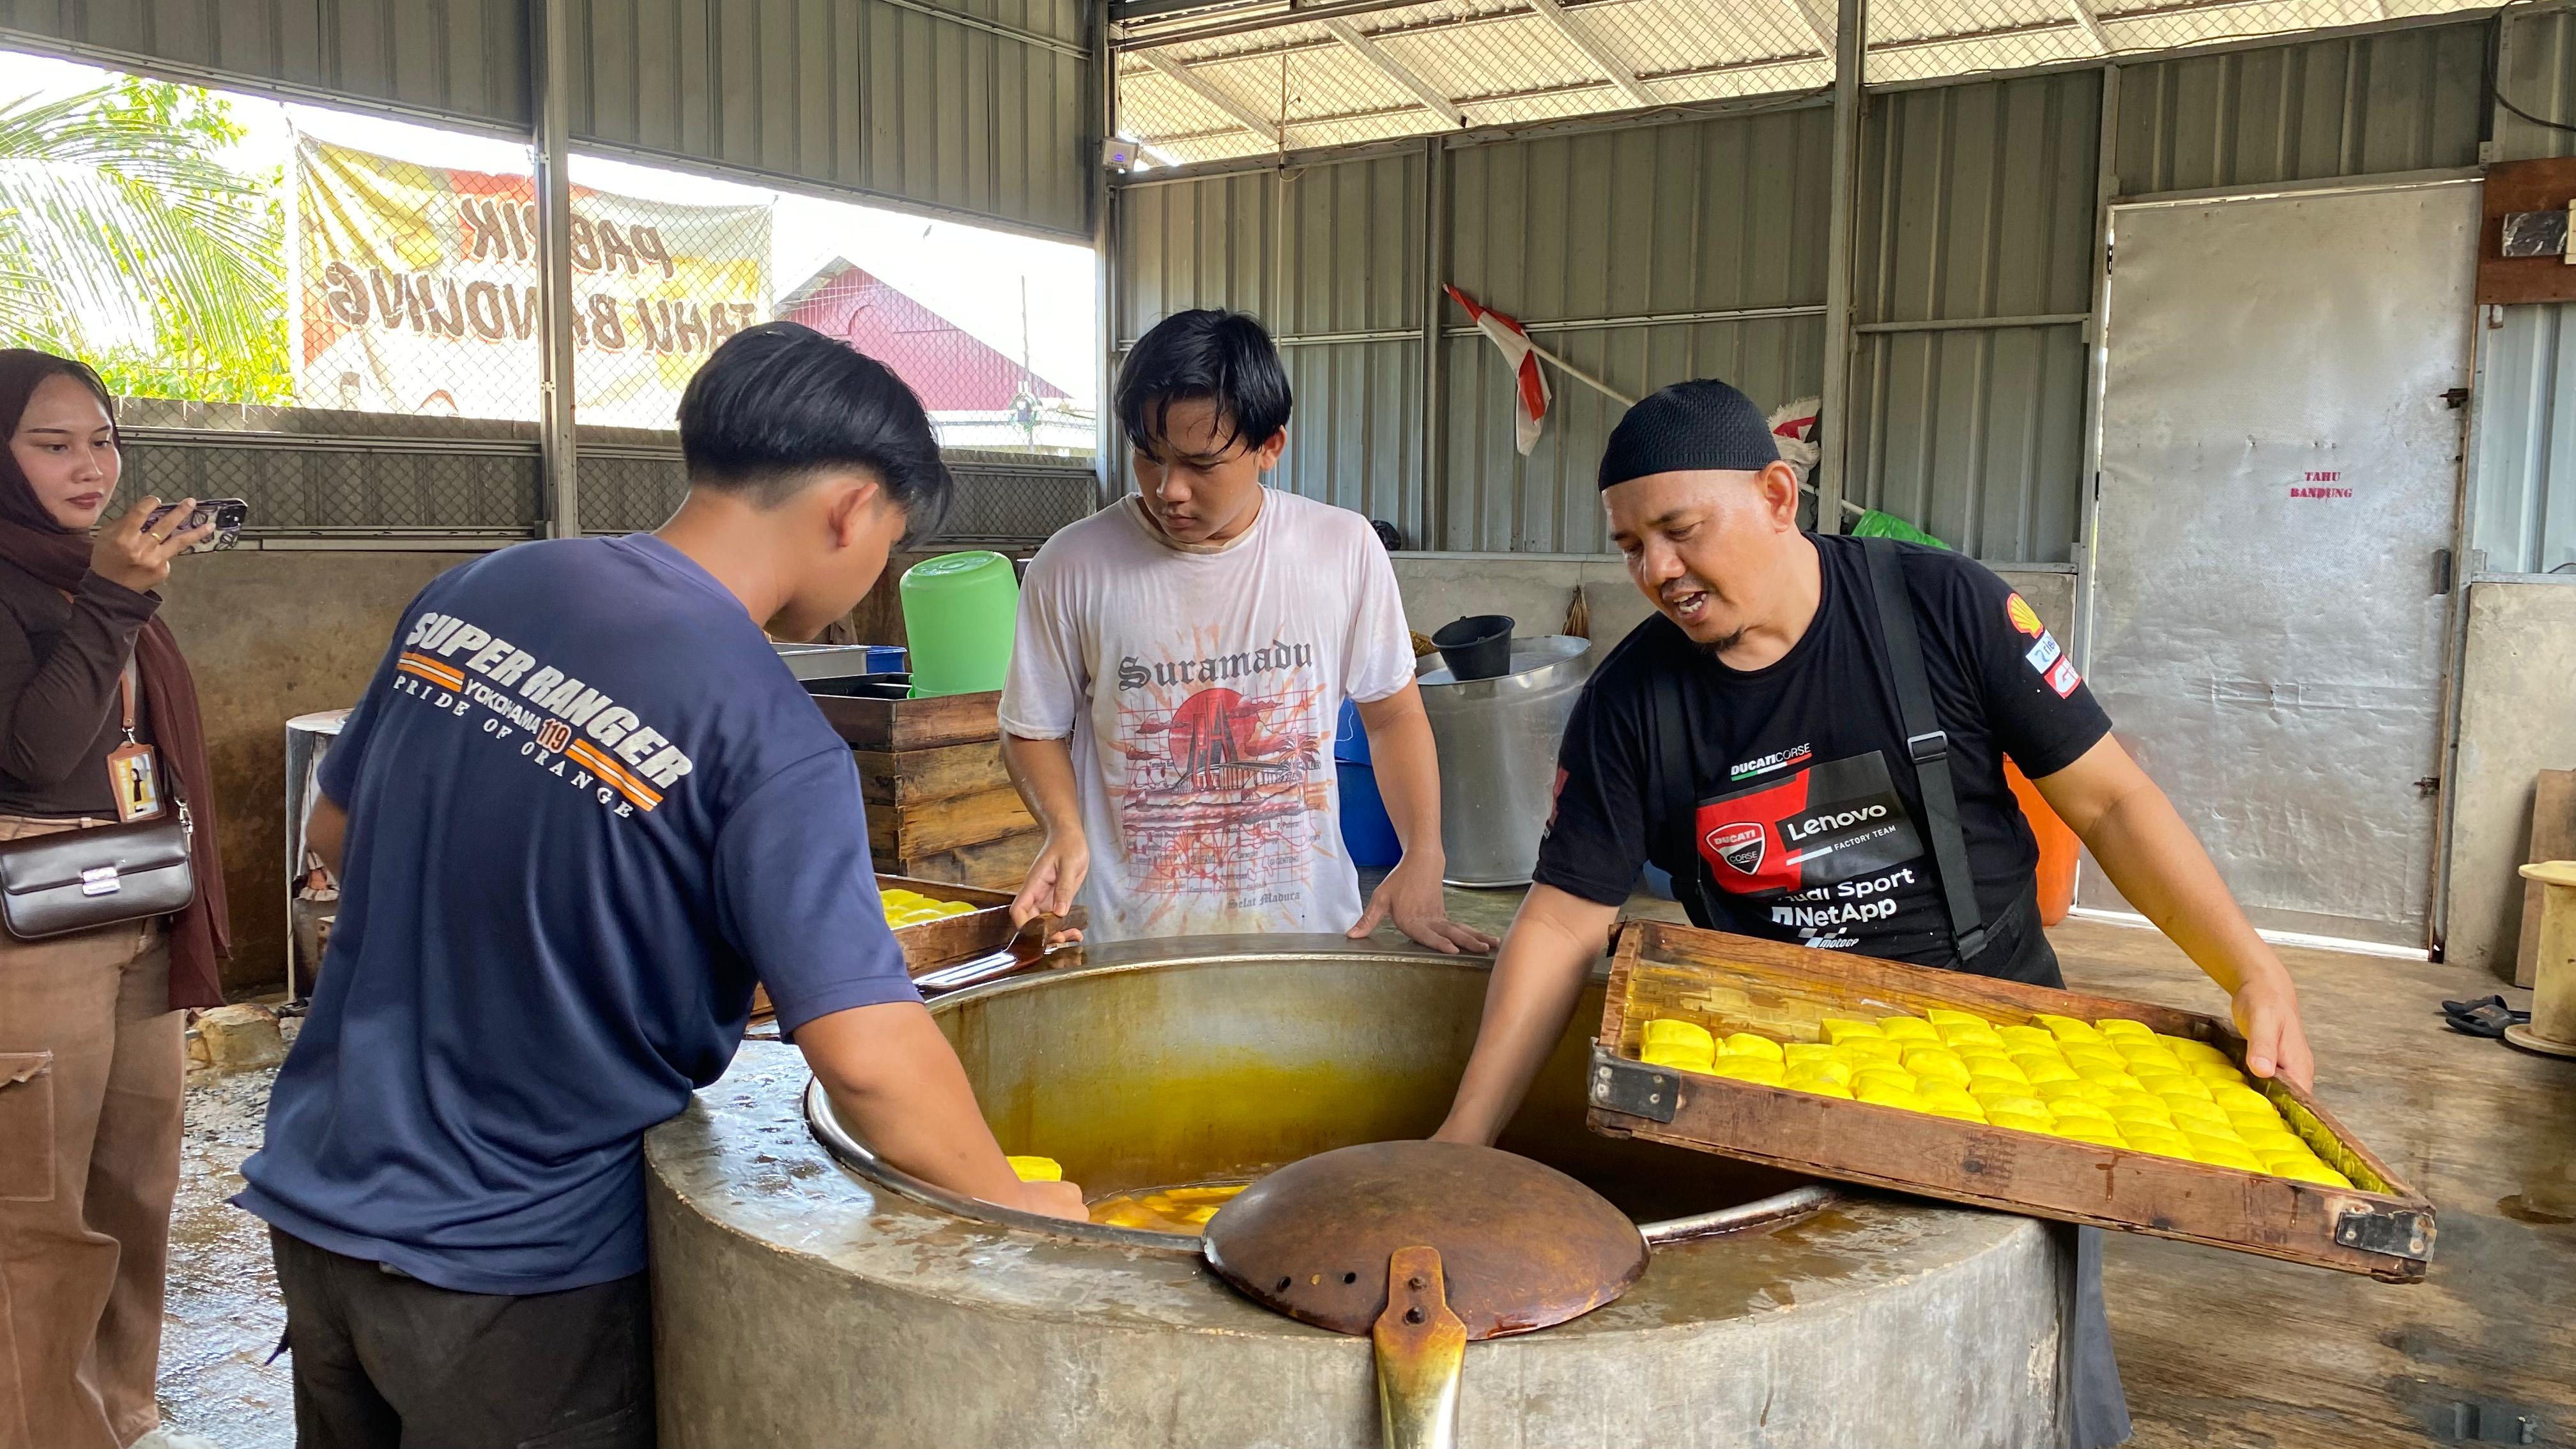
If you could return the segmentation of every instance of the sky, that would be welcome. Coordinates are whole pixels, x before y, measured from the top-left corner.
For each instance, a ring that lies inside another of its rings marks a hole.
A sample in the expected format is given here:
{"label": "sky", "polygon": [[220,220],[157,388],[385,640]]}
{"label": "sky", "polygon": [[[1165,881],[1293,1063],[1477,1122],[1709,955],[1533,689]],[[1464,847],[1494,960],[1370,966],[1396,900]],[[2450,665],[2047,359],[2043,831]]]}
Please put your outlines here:
{"label": "sky", "polygon": [[[1006,356],[1021,357],[1024,337],[1033,370],[1071,395],[1077,409],[1097,411],[1095,257],[1087,247],[1043,241],[888,209],[826,200],[576,154],[569,175],[579,185],[662,201],[715,205],[776,203],[772,218],[773,290],[782,297],[835,256],[845,257],[902,290]],[[259,173],[287,165],[297,133],[422,164],[497,172],[525,172],[531,166],[528,147],[487,136],[440,130],[382,118],[218,90],[247,134],[226,160],[240,170]],[[109,81],[109,71],[47,58],[4,52],[10,73],[0,96],[75,94]]]}

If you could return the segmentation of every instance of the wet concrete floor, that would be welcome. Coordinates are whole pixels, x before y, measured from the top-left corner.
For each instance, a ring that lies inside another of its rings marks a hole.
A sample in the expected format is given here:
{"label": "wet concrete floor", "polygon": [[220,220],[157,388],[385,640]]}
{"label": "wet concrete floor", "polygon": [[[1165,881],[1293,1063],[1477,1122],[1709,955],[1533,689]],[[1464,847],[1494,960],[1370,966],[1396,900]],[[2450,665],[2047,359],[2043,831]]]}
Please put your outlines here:
{"label": "wet concrete floor", "polygon": [[[2191,1246],[2113,1234],[2105,1257],[2108,1305],[2142,1449],[2346,1449],[2451,1442],[2463,1407],[2531,1415],[2537,1445],[2576,1446],[2576,1388],[2564,1366],[2576,1360],[2576,1224],[2566,1220],[2576,1189],[2576,1066],[2445,1031],[2435,1005],[2444,997],[2480,997],[2500,988],[2489,976],[2457,967],[2318,951],[2286,951],[2320,1058],[2320,1095],[2341,1118],[2438,1204],[2442,1237],[2428,1282],[2402,1287]],[[271,1073],[251,1073],[191,1090],[164,1351],[162,1401],[168,1421],[233,1449],[282,1449],[293,1442],[287,1365],[264,1364],[281,1330],[264,1226],[223,1202],[239,1187],[238,1164],[256,1147]],[[2078,920],[2050,932],[2074,986],[2217,1013],[2225,1003],[2180,953],[2152,932]],[[1458,918],[1499,934],[1517,892],[1453,892]]]}

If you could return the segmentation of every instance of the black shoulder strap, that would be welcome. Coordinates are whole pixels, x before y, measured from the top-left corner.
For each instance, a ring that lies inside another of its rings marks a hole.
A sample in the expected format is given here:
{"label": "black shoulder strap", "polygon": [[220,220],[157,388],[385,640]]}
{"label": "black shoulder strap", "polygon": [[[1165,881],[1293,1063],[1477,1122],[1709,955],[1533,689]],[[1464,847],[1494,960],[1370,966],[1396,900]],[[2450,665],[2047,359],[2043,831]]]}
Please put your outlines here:
{"label": "black shoulder strap", "polygon": [[1869,536],[1862,541],[1910,759],[1924,805],[1926,831],[1945,900],[1960,965],[1965,966],[1982,952],[1986,938],[1967,854],[1950,765],[1947,735],[1939,724],[1922,655],[1912,598],[1902,578],[1900,549],[1893,539]]}
{"label": "black shoulder strap", "polygon": [[1659,818],[1648,821],[1650,832],[1678,848],[1682,869],[1672,877],[1676,896],[1698,925],[1715,925],[1703,891],[1695,831],[1698,801],[1691,766],[1680,676],[1673,670],[1656,672],[1650,690],[1653,704],[1651,727],[1656,758],[1654,802]]}

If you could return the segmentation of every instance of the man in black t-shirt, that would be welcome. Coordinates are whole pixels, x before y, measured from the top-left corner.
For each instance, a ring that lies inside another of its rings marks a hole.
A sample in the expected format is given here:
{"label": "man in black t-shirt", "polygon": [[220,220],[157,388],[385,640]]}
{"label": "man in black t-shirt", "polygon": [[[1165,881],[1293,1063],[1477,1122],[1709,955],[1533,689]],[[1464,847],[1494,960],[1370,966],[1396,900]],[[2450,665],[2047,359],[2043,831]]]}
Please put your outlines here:
{"label": "man in black t-shirt", "polygon": [[[2014,760],[2127,897],[2230,994],[2252,1072],[2308,1083],[2313,1068],[2292,985],[2168,800],[2110,735],[2110,723],[2054,637],[2010,586],[1971,559],[1909,545],[1895,556],[1946,758],[1976,921],[1962,953],[1959,902],[1946,898],[1925,787],[1928,731],[1907,729],[1884,615],[1864,541],[1798,529],[1799,484],[1752,403],[1726,383],[1699,380],[1670,387],[1633,407],[1613,432],[1599,476],[1613,534],[1639,587],[1659,608],[1599,668],[1570,719],[1560,756],[1557,805],[1528,896],[1500,949],[1481,1032],[1440,1138],[1489,1143],[1510,1119],[1560,1033],[1646,860],[1668,869],[1695,922],[1741,933],[2053,986],[2062,984],[2035,907],[2037,847],[2002,772]],[[2098,1307],[2098,1249],[2088,1241],[2073,1445],[2113,1444],[2128,1433]]]}

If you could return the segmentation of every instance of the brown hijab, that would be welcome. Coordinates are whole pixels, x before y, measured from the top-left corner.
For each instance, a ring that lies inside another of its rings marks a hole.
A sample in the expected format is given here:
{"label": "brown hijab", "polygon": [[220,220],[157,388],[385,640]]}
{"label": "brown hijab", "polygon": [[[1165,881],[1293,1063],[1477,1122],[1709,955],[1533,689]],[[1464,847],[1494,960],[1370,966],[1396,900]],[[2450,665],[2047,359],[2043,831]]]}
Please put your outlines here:
{"label": "brown hijab", "polygon": [[[191,906],[170,920],[170,1005],[173,1009],[222,1005],[217,961],[230,955],[230,927],[218,845],[215,799],[196,692],[190,671],[167,625],[155,616],[140,631],[134,651],[143,705],[157,753],[194,823],[191,850],[197,896]],[[9,449],[0,445],[0,558],[55,589],[74,591],[89,569],[90,537],[61,527],[44,509]],[[113,418],[113,402],[98,376],[87,365],[38,350],[0,348],[0,443],[13,436],[33,392],[50,375],[72,375],[96,393]]]}

